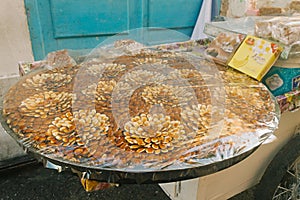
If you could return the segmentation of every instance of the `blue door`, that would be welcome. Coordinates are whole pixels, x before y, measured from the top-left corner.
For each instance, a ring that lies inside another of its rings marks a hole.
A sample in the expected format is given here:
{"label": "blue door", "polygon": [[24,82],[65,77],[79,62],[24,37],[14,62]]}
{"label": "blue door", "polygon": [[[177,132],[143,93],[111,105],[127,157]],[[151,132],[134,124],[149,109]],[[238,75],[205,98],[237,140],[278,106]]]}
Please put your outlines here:
{"label": "blue door", "polygon": [[169,29],[180,32],[187,36],[190,36],[198,16],[202,4],[202,0],[83,0],[25,0],[25,4],[32,44],[33,53],[36,60],[43,59],[49,52],[61,49],[92,49],[107,38],[120,33],[124,34],[133,29],[145,27],[159,27],[164,29],[153,28],[150,33],[154,38],[158,33],[161,38],[161,42],[173,42],[182,39],[175,36],[171,37],[166,33],[164,37],[165,29]]}

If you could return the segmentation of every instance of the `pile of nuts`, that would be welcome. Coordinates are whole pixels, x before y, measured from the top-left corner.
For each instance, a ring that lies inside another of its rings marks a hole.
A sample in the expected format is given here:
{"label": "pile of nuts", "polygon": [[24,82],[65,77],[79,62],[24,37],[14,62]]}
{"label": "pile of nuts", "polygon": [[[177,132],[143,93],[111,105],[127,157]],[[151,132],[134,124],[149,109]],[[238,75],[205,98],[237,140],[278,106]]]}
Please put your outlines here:
{"label": "pile of nuts", "polygon": [[[136,70],[132,71],[130,71],[124,75],[120,81],[121,82],[125,82],[130,84],[132,89],[133,88],[140,87],[140,86],[153,83],[160,83],[164,81],[165,79],[165,78],[164,74],[158,72],[154,72],[146,69],[141,69],[137,68]],[[147,68],[150,67],[149,65]]]}
{"label": "pile of nuts", "polygon": [[150,86],[146,86],[141,94],[146,103],[155,104],[166,104],[170,102],[171,103],[175,106],[179,104],[179,101],[177,96],[176,96],[172,87],[167,85],[158,85],[154,86],[152,85],[148,85]]}
{"label": "pile of nuts", "polygon": [[126,70],[126,65],[119,64],[113,63],[101,63],[97,65],[96,64],[89,66],[88,65],[87,72],[91,75],[92,75],[100,77],[115,77],[119,74],[125,70]]}
{"label": "pile of nuts", "polygon": [[198,133],[199,134],[203,135],[207,134],[207,131],[210,127],[212,115],[211,113],[212,107],[211,105],[205,105],[197,104],[199,105],[195,105],[189,106],[184,108],[183,112],[181,114],[182,119],[184,122],[186,128],[193,132],[193,131]]}
{"label": "pile of nuts", "polygon": [[45,73],[43,74],[38,74],[34,76],[31,78],[26,79],[26,80],[23,84],[24,87],[29,88],[34,88],[37,90],[47,90],[51,88],[58,88],[62,86],[71,82],[72,78],[70,75],[59,73]]}
{"label": "pile of nuts", "polygon": [[133,63],[137,65],[155,64],[168,64],[168,60],[159,59],[154,57],[147,57],[143,58],[139,58],[135,61]]}
{"label": "pile of nuts", "polygon": [[96,93],[96,100],[99,101],[107,101],[109,100],[114,88],[115,88],[116,84],[117,84],[115,80],[111,80],[109,81],[99,81],[97,86]]}
{"label": "pile of nuts", "polygon": [[50,91],[46,91],[46,92],[35,94],[32,96],[22,101],[18,108],[21,113],[25,116],[33,117],[38,118],[47,118],[47,116],[56,114],[58,112],[63,112],[70,108],[72,102],[73,94],[64,92],[59,92],[61,93]]}
{"label": "pile of nuts", "polygon": [[[109,119],[106,115],[98,113],[94,110],[80,110],[73,113],[68,112],[60,117],[55,117],[44,134],[40,134],[40,136],[36,136],[32,139],[35,141],[35,146],[40,149],[47,149],[47,153],[63,153],[63,148],[69,148],[74,149],[74,154],[78,156],[78,149],[86,149],[85,152],[89,154],[91,150],[90,142],[100,140],[103,136],[107,134],[110,126]],[[85,155],[85,157],[89,157],[93,155]]]}
{"label": "pile of nuts", "polygon": [[185,135],[184,128],[179,121],[171,121],[170,117],[162,114],[157,114],[151,115],[141,114],[140,116],[136,116],[131,119],[131,121],[127,122],[124,127],[124,133],[125,141],[116,145],[122,148],[126,148],[127,145],[133,150],[140,153],[145,151],[147,153],[153,153],[158,154],[167,152],[173,149],[175,144],[184,139]]}

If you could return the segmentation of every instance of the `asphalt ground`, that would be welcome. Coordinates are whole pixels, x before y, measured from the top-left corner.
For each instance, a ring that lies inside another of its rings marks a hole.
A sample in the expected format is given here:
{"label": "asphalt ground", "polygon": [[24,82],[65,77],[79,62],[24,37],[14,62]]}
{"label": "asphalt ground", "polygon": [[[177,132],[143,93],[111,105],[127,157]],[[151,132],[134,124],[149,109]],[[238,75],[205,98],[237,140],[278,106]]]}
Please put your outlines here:
{"label": "asphalt ground", "polygon": [[[0,171],[0,200],[57,200],[124,200],[170,200],[167,194],[162,190],[158,184],[121,184],[117,187],[111,187],[106,189],[90,192],[86,192],[81,184],[80,179],[77,175],[69,171],[58,172],[56,170],[44,168],[41,163],[33,162],[33,163],[7,170]],[[249,200],[253,199],[252,194],[248,191],[244,191],[244,192],[233,197],[229,200]]]}
{"label": "asphalt ground", "polygon": [[79,177],[75,174],[68,171],[59,173],[55,170],[45,168],[40,164],[33,164],[6,171],[2,171],[0,174],[0,200],[40,200],[95,200],[127,200],[131,199],[140,200],[151,200],[155,199],[164,200],[170,200],[170,199],[157,184],[123,184],[116,187],[111,187],[106,189],[90,192],[86,192],[82,185],[81,185]]}

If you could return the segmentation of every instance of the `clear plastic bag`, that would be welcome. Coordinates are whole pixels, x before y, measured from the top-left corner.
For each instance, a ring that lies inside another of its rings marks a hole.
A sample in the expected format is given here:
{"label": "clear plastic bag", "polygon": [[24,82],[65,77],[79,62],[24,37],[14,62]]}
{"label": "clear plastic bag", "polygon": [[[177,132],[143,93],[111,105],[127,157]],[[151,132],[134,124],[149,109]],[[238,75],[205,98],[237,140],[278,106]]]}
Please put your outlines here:
{"label": "clear plastic bag", "polygon": [[285,45],[292,45],[300,40],[299,30],[300,24],[300,16],[292,16],[290,17],[276,17],[268,19],[257,19],[255,25],[255,34],[260,37],[274,40],[279,42]]}
{"label": "clear plastic bag", "polygon": [[293,14],[298,13],[300,9],[299,2],[300,1],[294,0],[241,0],[243,1],[237,0],[222,0],[221,9],[220,15],[223,16],[231,18],[237,18],[249,16],[289,16]]}
{"label": "clear plastic bag", "polygon": [[294,16],[250,16],[242,18],[228,18],[224,21],[212,22],[206,24],[204,31],[209,37],[215,38],[218,34],[223,33],[254,35],[258,37],[270,40],[276,42],[283,47],[283,51],[280,56],[283,59],[288,59],[289,55],[295,55],[300,53],[300,47],[298,25],[300,17],[296,15]]}

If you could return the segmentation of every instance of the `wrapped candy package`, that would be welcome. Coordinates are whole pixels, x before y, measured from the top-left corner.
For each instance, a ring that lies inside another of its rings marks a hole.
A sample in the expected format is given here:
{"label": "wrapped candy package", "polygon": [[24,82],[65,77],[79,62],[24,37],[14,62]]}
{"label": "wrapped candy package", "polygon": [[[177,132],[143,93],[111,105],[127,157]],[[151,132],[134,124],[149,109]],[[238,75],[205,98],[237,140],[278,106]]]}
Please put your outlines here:
{"label": "wrapped candy package", "polygon": [[221,8],[220,15],[223,16],[233,18],[243,17],[248,16],[288,16],[295,13],[298,13],[300,9],[299,8],[299,0],[222,0],[221,3]]}
{"label": "wrapped candy package", "polygon": [[282,52],[279,57],[285,60],[289,58],[289,55],[296,55],[300,53],[299,48],[300,45],[299,40],[299,26],[300,16],[252,16],[250,17],[239,18],[233,19],[229,19],[225,21],[221,21],[206,23],[204,31],[205,34],[215,39],[221,32],[228,34],[238,34],[251,35],[272,41],[277,43],[283,48]]}
{"label": "wrapped candy package", "polygon": [[205,55],[216,63],[223,65],[226,65],[228,61],[233,55],[244,39],[245,39],[245,35],[240,34],[228,33],[220,33],[209,45],[207,49],[205,51]]}
{"label": "wrapped candy package", "polygon": [[300,40],[299,30],[300,30],[300,16],[288,17],[280,16],[282,17],[276,17],[269,19],[260,19],[256,21],[255,28],[255,34],[259,37],[267,38],[272,39],[281,43],[285,45],[292,45],[296,43]]}
{"label": "wrapped candy package", "polygon": [[[132,41],[117,41],[113,45],[99,47],[88,55],[83,62],[76,64],[72,62],[66,65],[40,68],[29,73],[23,77],[7,91],[3,100],[3,111],[1,121],[5,129],[27,151],[44,160],[85,172],[86,178],[116,183],[125,181],[142,183],[153,182],[162,182],[197,177],[223,168],[239,161],[238,156],[241,160],[246,153],[252,151],[267,139],[277,127],[280,113],[275,99],[264,85],[236,71],[220,66],[208,61],[197,53],[172,50],[166,50],[162,47],[146,47]],[[218,168],[211,167],[214,163],[219,163]],[[200,43],[191,43],[196,46]]]}

